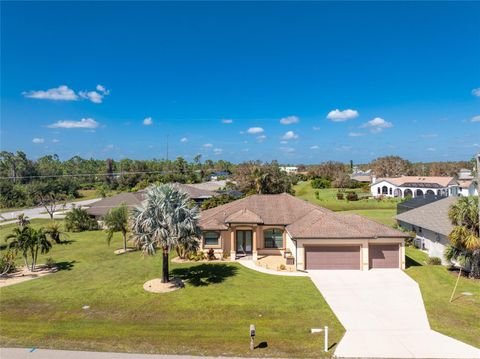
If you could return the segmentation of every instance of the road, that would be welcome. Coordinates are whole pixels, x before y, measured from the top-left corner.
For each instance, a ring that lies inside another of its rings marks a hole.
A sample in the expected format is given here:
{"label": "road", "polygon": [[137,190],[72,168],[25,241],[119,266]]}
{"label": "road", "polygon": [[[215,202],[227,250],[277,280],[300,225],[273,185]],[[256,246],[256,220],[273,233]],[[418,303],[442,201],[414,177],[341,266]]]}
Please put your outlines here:
{"label": "road", "polygon": [[[40,218],[44,218],[49,219],[50,217],[46,210],[44,207],[36,207],[34,208],[30,208],[18,210],[10,212],[1,213],[0,226],[15,222],[16,218],[19,214],[24,213],[30,219]],[[94,199],[86,200],[70,202],[66,203],[65,206],[59,206],[59,208],[55,215],[55,218],[61,218],[62,214],[57,212],[62,212],[70,209],[73,205],[77,206],[85,206],[100,200],[100,198],[96,198]]]}

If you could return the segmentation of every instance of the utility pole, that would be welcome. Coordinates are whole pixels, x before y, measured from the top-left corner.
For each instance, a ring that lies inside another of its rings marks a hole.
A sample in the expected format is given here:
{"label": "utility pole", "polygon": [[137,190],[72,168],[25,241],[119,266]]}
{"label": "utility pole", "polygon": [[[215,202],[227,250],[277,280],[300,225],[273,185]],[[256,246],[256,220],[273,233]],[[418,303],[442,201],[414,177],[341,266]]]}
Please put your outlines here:
{"label": "utility pole", "polygon": [[168,163],[169,155],[169,136],[167,133],[166,138],[166,159]]}
{"label": "utility pole", "polygon": [[[476,168],[477,186],[477,198],[479,210],[479,224],[480,222],[480,152],[476,154]],[[480,225],[479,227],[479,238],[480,236]]]}

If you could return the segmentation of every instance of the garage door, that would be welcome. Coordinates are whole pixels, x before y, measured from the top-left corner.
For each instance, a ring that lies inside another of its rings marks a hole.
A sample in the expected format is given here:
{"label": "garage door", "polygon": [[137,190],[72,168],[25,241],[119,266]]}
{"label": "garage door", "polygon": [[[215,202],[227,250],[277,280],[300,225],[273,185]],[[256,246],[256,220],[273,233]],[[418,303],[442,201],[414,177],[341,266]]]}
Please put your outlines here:
{"label": "garage door", "polygon": [[374,244],[376,245],[369,244],[369,268],[399,268],[399,244]]}
{"label": "garage door", "polygon": [[305,247],[305,269],[351,269],[360,270],[360,246],[356,246],[313,246]]}

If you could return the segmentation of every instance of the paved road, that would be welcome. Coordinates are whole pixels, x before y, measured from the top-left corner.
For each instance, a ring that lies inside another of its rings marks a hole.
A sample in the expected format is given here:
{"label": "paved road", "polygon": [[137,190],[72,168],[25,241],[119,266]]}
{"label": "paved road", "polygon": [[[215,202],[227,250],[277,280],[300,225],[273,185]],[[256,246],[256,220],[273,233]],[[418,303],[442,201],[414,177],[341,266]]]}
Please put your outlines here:
{"label": "paved road", "polygon": [[[31,352],[31,349],[17,348],[0,348],[0,359],[63,359],[67,358],[70,359],[219,359],[223,357],[205,357],[182,355],[166,355],[144,354],[115,353],[103,352],[68,351],[60,350],[54,350],[38,349]],[[240,359],[238,358],[228,357],[228,359]]]}
{"label": "paved road", "polygon": [[[50,217],[46,211],[44,207],[34,207],[36,208],[31,208],[2,213],[0,215],[5,219],[0,221],[0,225],[3,225],[15,222],[16,218],[19,214],[23,213],[31,219],[38,218],[50,218]],[[100,200],[100,197],[95,199],[85,200],[73,202],[66,203],[65,207],[59,207],[58,212],[64,211],[70,209],[73,205],[78,206],[85,206]],[[59,214],[54,217],[61,217],[61,214]]]}
{"label": "paved road", "polygon": [[308,271],[312,280],[320,291],[346,330],[346,333],[338,345],[334,355],[338,357],[399,358],[480,358],[480,350],[432,330],[431,330],[418,284],[406,274],[398,269],[379,269],[366,271],[336,270]]}

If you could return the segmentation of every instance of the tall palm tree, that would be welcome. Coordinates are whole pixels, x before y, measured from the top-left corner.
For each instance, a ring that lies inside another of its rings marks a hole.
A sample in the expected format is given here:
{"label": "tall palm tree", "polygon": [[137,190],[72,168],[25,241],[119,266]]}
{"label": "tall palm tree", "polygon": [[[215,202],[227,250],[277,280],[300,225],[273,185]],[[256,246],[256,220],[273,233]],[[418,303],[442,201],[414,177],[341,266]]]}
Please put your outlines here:
{"label": "tall palm tree", "polygon": [[30,227],[30,243],[31,241],[30,249],[32,258],[32,262],[31,271],[35,271],[36,266],[38,257],[38,252],[40,251],[42,255],[48,253],[52,247],[51,243],[48,239],[45,231],[43,228],[35,229]]}
{"label": "tall palm tree", "polygon": [[191,206],[191,202],[188,195],[170,184],[149,187],[146,193],[146,199],[143,205],[134,209],[132,215],[133,222],[132,229],[134,242],[140,247],[145,254],[154,255],[157,248],[161,248],[163,256],[162,275],[162,282],[165,283],[169,282],[169,270],[168,263],[169,252],[172,247],[199,240],[200,230],[198,226],[199,214],[198,206]]}
{"label": "tall palm tree", "polygon": [[[11,234],[6,237],[6,241],[10,241],[9,246],[21,252],[24,260],[25,265],[31,272],[35,271],[39,251],[43,254],[48,253],[52,246],[52,245],[48,239],[46,233],[43,228],[36,229],[26,226],[22,227],[18,227],[13,229]],[[31,260],[29,267],[28,261],[29,256]]]}
{"label": "tall palm tree", "polygon": [[121,232],[123,237],[123,247],[124,253],[127,249],[127,238],[128,226],[129,214],[127,205],[123,202],[119,207],[111,209],[104,218],[104,224],[107,229],[107,241],[110,246],[113,235],[116,232]]}
{"label": "tall palm tree", "polygon": [[449,213],[449,217],[454,227],[450,233],[449,238],[453,248],[450,248],[447,252],[447,258],[454,258],[465,259],[471,263],[470,278],[480,278],[480,248],[479,223],[479,210],[477,205],[477,201],[475,197],[461,197],[455,204],[450,207]]}
{"label": "tall palm tree", "polygon": [[18,227],[15,227],[10,234],[6,236],[5,241],[9,242],[8,247],[14,249],[16,253],[21,252],[24,262],[25,266],[29,269],[28,258],[29,251],[30,245],[30,228],[26,226],[22,226]]}

